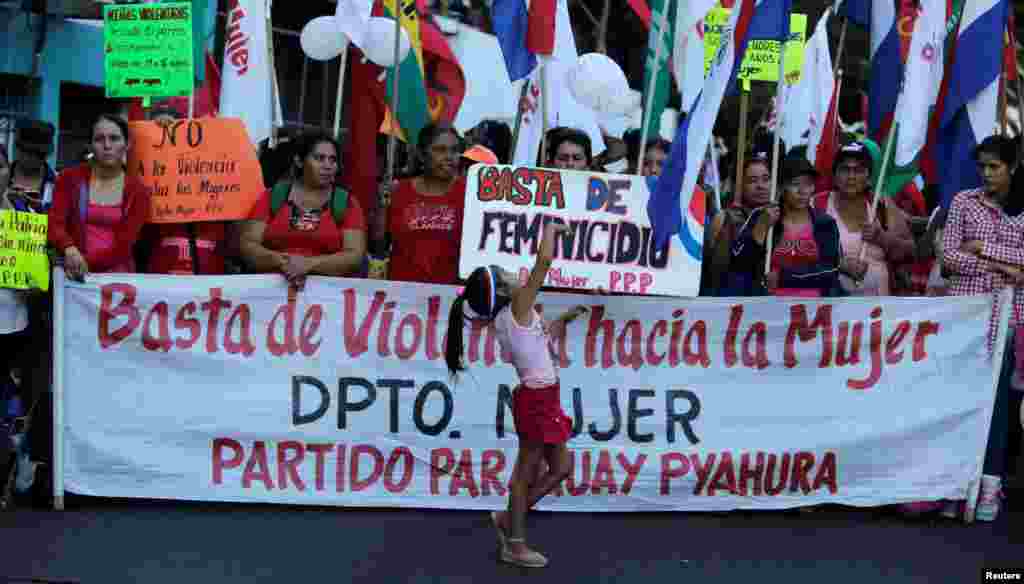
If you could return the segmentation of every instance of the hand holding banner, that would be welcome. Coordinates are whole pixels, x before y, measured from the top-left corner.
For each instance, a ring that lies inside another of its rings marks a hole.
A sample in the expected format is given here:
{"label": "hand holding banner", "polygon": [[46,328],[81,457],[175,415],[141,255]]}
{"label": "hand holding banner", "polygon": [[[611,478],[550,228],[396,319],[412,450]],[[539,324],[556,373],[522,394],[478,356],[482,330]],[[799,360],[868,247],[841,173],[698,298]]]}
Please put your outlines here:
{"label": "hand holding banner", "polygon": [[150,223],[169,223],[237,220],[246,218],[264,189],[261,168],[242,121],[238,119],[218,118],[180,121],[164,127],[152,122],[131,123],[132,148],[129,154],[128,168],[143,180],[151,189],[152,206],[149,219]]}

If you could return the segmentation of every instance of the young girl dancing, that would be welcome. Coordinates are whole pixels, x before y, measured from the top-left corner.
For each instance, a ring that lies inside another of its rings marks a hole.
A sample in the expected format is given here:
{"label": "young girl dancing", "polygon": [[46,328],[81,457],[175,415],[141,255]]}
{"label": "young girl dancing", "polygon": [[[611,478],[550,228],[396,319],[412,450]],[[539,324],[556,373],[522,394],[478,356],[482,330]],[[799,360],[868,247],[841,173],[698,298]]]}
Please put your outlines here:
{"label": "young girl dancing", "polygon": [[[461,295],[454,300],[450,312],[445,355],[447,366],[453,377],[463,370],[463,327],[466,319],[494,326],[502,349],[509,352],[520,381],[513,393],[512,408],[519,449],[512,475],[507,511],[491,513],[498,536],[503,561],[523,567],[544,567],[547,563],[547,558],[525,545],[525,513],[567,477],[570,471],[570,459],[566,444],[571,432],[571,421],[561,409],[559,397],[560,385],[554,360],[549,347],[549,334],[564,334],[564,325],[586,312],[586,308],[578,306],[562,315],[549,328],[534,307],[537,294],[546,277],[553,259],[555,235],[568,229],[565,225],[550,223],[545,228],[534,266],[525,285],[520,285],[514,274],[497,266],[479,267],[471,274]],[[546,461],[548,470],[542,474],[542,461]]]}

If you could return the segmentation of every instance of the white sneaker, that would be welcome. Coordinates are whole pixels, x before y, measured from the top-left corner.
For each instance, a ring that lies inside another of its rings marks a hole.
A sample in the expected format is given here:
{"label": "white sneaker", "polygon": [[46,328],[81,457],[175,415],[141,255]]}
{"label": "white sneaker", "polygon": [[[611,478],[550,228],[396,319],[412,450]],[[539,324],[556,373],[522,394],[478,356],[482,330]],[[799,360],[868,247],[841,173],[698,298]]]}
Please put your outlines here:
{"label": "white sneaker", "polygon": [[978,521],[990,522],[995,520],[999,513],[1001,505],[1001,478],[989,475],[983,475],[982,480],[980,498],[976,509],[975,516]]}

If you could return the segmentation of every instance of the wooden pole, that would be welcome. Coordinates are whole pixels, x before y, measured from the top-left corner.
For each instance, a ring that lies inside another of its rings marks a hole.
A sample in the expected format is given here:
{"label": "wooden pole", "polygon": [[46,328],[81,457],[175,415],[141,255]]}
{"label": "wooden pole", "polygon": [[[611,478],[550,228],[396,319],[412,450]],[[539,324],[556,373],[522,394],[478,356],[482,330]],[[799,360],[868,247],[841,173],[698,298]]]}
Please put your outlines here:
{"label": "wooden pole", "polygon": [[[642,175],[649,126],[651,122],[651,104],[660,67],[662,48],[665,44],[661,41],[665,33],[671,0],[664,0],[658,22],[656,43],[654,55],[654,61],[647,89],[647,93],[644,98],[644,106],[642,112],[642,124],[636,171],[638,175]],[[655,34],[653,26],[649,34]]]}
{"label": "wooden pole", "polygon": [[1003,136],[1008,136],[1008,84],[1008,80],[1004,69],[1000,74],[1000,80],[998,98],[998,133]]}
{"label": "wooden pole", "polygon": [[524,103],[528,95],[530,84],[530,78],[528,75],[523,81],[519,99],[517,103],[517,112],[514,125],[511,147],[511,151],[509,155],[510,160],[514,163],[514,159],[517,149],[524,113]]}
{"label": "wooden pole", "polygon": [[266,11],[267,46],[270,83],[270,112],[271,132],[268,141],[268,148],[275,148],[277,143],[277,124],[278,120],[276,119],[277,87],[272,20],[272,10],[273,0],[267,0]]}
{"label": "wooden pole", "polygon": [[340,59],[339,76],[335,106],[333,134],[336,140],[340,140],[340,125],[342,105],[344,94],[344,83],[346,74],[348,52],[348,43],[346,40],[345,47],[341,52]]}
{"label": "wooden pole", "polygon": [[396,162],[397,132],[400,126],[398,121],[399,93],[399,81],[400,65],[399,60],[401,33],[401,0],[394,0],[395,35],[393,49],[393,65],[391,110],[392,124],[391,131],[388,136],[386,169],[385,176],[385,184],[390,185],[394,178],[394,170]]}
{"label": "wooden pole", "polygon": [[546,66],[542,59],[539,68],[540,96],[542,117],[542,139],[540,145],[540,149],[539,158],[541,162],[539,166],[544,166],[548,164],[547,155],[547,144],[549,128],[547,95],[548,89],[546,79]]}
{"label": "wooden pole", "polygon": [[735,183],[733,187],[733,199],[737,201],[741,193],[743,181],[743,176],[746,152],[747,130],[747,122],[749,114],[749,94],[747,82],[743,81],[741,85],[740,106],[740,119],[737,148],[737,163],[735,171]]}
{"label": "wooden pole", "polygon": [[838,75],[841,68],[841,62],[845,46],[848,27],[848,19],[843,17],[840,34],[836,51],[836,56],[834,62],[834,75]]}
{"label": "wooden pole", "polygon": [[[890,127],[882,160],[881,168],[877,179],[867,224],[873,223],[877,214],[877,210],[888,169],[894,143],[895,133],[897,124],[893,123]],[[863,262],[866,252],[866,246],[862,243],[859,254],[859,260]]]}
{"label": "wooden pole", "polygon": [[598,28],[598,34],[596,52],[607,55],[607,38],[608,22],[610,14],[610,8],[611,0],[605,0],[599,27]]}
{"label": "wooden pole", "polygon": [[[777,121],[774,135],[771,180],[771,204],[778,202],[778,178],[781,153],[781,140],[780,123],[783,112],[783,106],[782,99],[785,82],[785,41],[779,41],[779,61],[776,97],[776,111]],[[774,224],[768,231],[764,245],[766,252],[764,273],[766,274],[770,271],[773,239]]]}

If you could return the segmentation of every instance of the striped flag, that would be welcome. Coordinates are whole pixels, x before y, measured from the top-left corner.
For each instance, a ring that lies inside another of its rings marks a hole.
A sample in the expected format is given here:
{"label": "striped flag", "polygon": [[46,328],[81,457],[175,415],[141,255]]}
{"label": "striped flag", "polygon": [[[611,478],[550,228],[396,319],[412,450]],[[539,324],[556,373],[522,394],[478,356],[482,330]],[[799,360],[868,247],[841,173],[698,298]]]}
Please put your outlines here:
{"label": "striped flag", "polygon": [[495,0],[492,9],[492,26],[502,52],[509,78],[513,82],[528,77],[536,67],[538,62],[536,55],[529,50],[526,43],[528,23],[528,10],[525,0]]}
{"label": "striped flag", "polygon": [[[540,57],[546,59],[544,68],[535,68],[523,82],[528,84],[525,100],[520,104],[523,114],[518,140],[513,157],[513,164],[532,166],[537,165],[537,153],[542,140],[544,127],[542,98],[546,101],[547,127],[566,126],[578,128],[587,133],[591,139],[594,153],[604,151],[605,145],[595,117],[592,111],[578,104],[566,86],[567,72],[577,63],[578,55],[568,10],[567,0],[558,0],[556,9],[555,46],[552,56]],[[545,94],[541,95],[540,75],[543,69]]]}
{"label": "striped flag", "polygon": [[648,39],[643,81],[644,101],[644,118],[647,127],[642,129],[642,135],[651,138],[660,136],[661,117],[668,103],[671,91],[671,77],[668,63],[671,56],[677,2],[670,0],[651,0],[652,19]]}
{"label": "striped flag", "polygon": [[947,206],[958,191],[980,186],[982,182],[971,156],[974,146],[995,132],[997,120],[999,78],[1003,67],[1003,45],[991,40],[1003,38],[1007,20],[1008,0],[965,0],[953,54],[947,73],[948,90],[943,108],[936,147],[937,159],[943,162],[939,168],[942,205]]}
{"label": "striped flag", "polygon": [[736,0],[721,37],[721,42],[704,85],[694,104],[678,127],[668,160],[662,174],[653,185],[647,207],[657,247],[665,245],[669,237],[678,234],[684,247],[690,255],[700,258],[702,254],[703,230],[703,217],[698,218],[688,211],[692,206],[703,207],[703,201],[695,201],[694,193],[699,173],[722,101],[728,88],[734,84],[748,43],[756,30],[761,35],[779,35],[773,38],[788,38],[790,5],[789,0]]}
{"label": "striped flag", "polygon": [[849,18],[850,22],[869,29],[870,39],[870,63],[871,71],[868,98],[868,135],[879,141],[884,138],[896,106],[900,83],[903,78],[903,69],[897,13],[895,2],[891,0],[883,0],[872,2],[868,0],[845,0],[839,8],[839,15]]}
{"label": "striped flag", "polygon": [[533,53],[539,55],[552,55],[555,49],[556,41],[556,17],[558,0],[530,0],[528,19],[526,46]]}
{"label": "striped flag", "polygon": [[797,84],[791,88],[784,87],[784,94],[781,137],[788,148],[807,143],[807,159],[814,164],[817,158],[817,147],[821,140],[833,100],[836,86],[829,46],[827,24],[832,9],[828,9],[820,18],[812,35],[805,46],[803,74]]}
{"label": "striped flag", "polygon": [[708,13],[716,4],[716,0],[690,0],[679,5],[676,11],[676,19],[673,33],[674,37],[672,54],[673,74],[682,97],[681,111],[689,111],[701,89],[705,78],[704,64],[705,58],[704,35],[704,19]]}
{"label": "striped flag", "polygon": [[[382,0],[383,16],[394,19],[396,12],[401,11],[400,24],[409,37],[411,47],[409,53],[397,66],[400,70],[398,92],[400,97],[395,117],[401,130],[400,137],[411,143],[416,143],[421,129],[430,123],[429,99],[426,87],[423,62],[424,58],[416,0]],[[393,103],[392,98],[393,78],[395,67],[388,68],[386,87],[388,103]]]}
{"label": "striped flag", "polygon": [[895,130],[893,136],[894,142],[889,169],[881,194],[892,196],[902,190],[919,172],[918,162],[928,137],[929,122],[938,98],[944,74],[945,62],[944,54],[946,29],[946,0],[922,0],[918,17],[914,26],[905,69],[905,74],[894,117]]}
{"label": "striped flag", "polygon": [[627,0],[628,3],[641,20],[645,26],[649,28],[651,23],[651,11],[646,1],[647,0]]}

